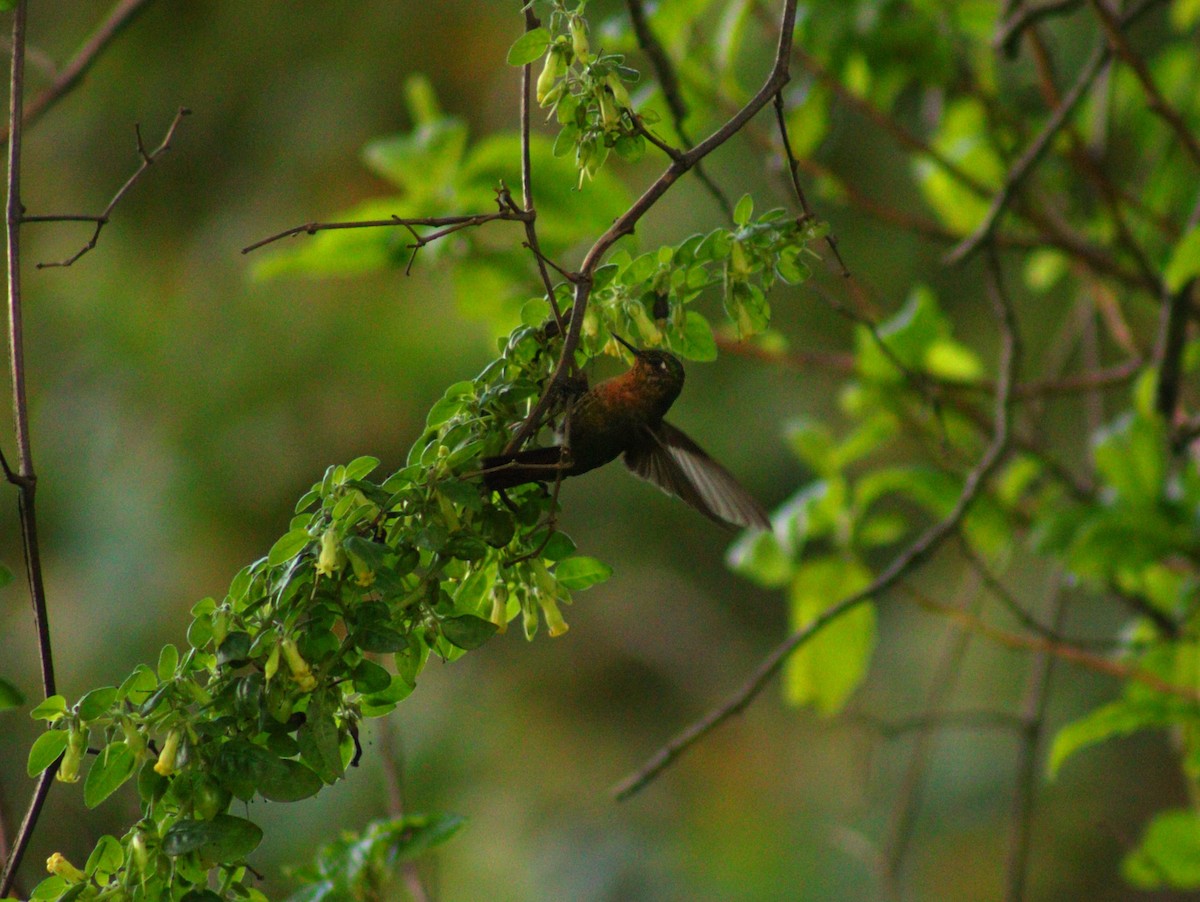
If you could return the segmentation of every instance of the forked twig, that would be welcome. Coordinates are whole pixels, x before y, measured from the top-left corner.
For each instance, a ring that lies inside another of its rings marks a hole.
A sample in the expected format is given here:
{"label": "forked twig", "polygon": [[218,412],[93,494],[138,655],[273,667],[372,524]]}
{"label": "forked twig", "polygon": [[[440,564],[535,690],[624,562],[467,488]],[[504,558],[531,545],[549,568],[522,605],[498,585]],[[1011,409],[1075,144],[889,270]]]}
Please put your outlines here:
{"label": "forked twig", "polygon": [[480,225],[494,221],[524,221],[530,214],[508,209],[502,209],[494,213],[436,217],[425,217],[405,218],[393,216],[386,219],[324,222],[313,221],[286,229],[243,247],[241,253],[246,254],[280,240],[301,235],[312,235],[324,231],[365,228],[427,226],[437,227],[456,226],[460,228]]}
{"label": "forked twig", "polygon": [[36,268],[68,267],[95,248],[104,227],[109,223],[112,212],[126,194],[159,157],[168,152],[175,133],[181,122],[191,111],[181,106],[160,144],[152,153],[146,150],[139,125],[135,125],[137,149],[141,162],[138,168],[117,191],[101,214],[94,216],[77,214],[55,215],[26,215],[21,219],[25,223],[38,223],[84,221],[96,223],[93,234],[86,244],[74,254],[60,261],[38,263]]}

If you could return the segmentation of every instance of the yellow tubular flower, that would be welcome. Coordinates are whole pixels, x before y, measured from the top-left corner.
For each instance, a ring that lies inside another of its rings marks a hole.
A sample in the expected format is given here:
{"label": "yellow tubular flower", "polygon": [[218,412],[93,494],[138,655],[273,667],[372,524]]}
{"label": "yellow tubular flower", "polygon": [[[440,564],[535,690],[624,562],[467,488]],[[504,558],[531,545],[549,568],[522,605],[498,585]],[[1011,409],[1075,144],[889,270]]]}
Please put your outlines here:
{"label": "yellow tubular flower", "polygon": [[65,750],[56,775],[58,781],[66,783],[73,783],[79,781],[79,771],[84,753],[87,747],[88,731],[75,727],[70,730],[67,746]]}
{"label": "yellow tubular flower", "polygon": [[294,641],[290,639],[284,639],[281,644],[282,650],[293,678],[302,691],[309,692],[316,688],[317,682],[308,663],[303,659]]}
{"label": "yellow tubular flower", "polygon": [[320,550],[316,569],[319,574],[330,576],[341,570],[345,562],[345,556],[343,552],[335,530],[331,527],[322,534],[320,544]]}
{"label": "yellow tubular flower", "polygon": [[164,777],[172,775],[175,771],[179,748],[183,731],[176,729],[169,732],[158,758],[153,768],[155,772]]}
{"label": "yellow tubular flower", "polygon": [[536,98],[540,106],[545,106],[552,102],[551,94],[558,80],[566,71],[566,66],[561,47],[553,44],[549,49],[543,69],[537,80],[536,87]]}
{"label": "yellow tubular flower", "polygon": [[86,881],[86,874],[76,867],[59,852],[54,852],[47,860],[46,866],[48,873],[59,877],[71,883],[77,884]]}

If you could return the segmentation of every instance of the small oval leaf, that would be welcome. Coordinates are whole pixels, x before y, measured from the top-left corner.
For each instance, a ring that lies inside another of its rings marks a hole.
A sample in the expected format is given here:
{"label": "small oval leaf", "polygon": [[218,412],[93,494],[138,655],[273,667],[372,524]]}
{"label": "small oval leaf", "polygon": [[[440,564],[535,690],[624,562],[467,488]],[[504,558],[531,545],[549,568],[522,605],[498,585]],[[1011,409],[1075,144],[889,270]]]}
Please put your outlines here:
{"label": "small oval leaf", "polygon": [[262,829],[252,822],[229,814],[219,814],[210,821],[194,820],[177,821],[163,836],[162,849],[168,856],[175,857],[192,852],[198,852],[202,860],[208,862],[232,862],[243,858],[257,848],[263,836]]}
{"label": "small oval leaf", "polygon": [[544,27],[539,27],[524,33],[510,48],[507,55],[507,64],[514,66],[521,66],[533,62],[543,55],[551,39],[551,33]]}

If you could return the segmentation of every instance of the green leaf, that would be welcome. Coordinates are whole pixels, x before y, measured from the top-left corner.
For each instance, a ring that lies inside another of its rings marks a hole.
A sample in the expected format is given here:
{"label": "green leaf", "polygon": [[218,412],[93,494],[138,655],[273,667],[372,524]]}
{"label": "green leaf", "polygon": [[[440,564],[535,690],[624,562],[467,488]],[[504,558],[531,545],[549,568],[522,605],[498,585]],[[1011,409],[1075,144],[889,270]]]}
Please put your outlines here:
{"label": "green leaf", "polygon": [[90,691],[81,698],[77,705],[78,715],[81,721],[88,722],[94,720],[108,712],[117,699],[118,695],[117,687],[100,687]]}
{"label": "green leaf", "polygon": [[630,135],[622,134],[615,143],[614,150],[618,157],[628,163],[636,163],[644,156],[646,147],[644,138],[640,135]]}
{"label": "green leaf", "polygon": [[399,676],[392,676],[388,686],[382,690],[363,697],[361,705],[363,715],[367,717],[383,716],[396,708],[397,703],[408,697],[415,690],[415,683],[407,681]]}
{"label": "green leaf", "polygon": [[552,38],[551,33],[544,27],[539,27],[526,32],[512,44],[507,55],[507,63],[512,66],[522,66],[535,61],[543,55]]}
{"label": "green leaf", "polygon": [[217,664],[224,666],[240,666],[250,659],[253,641],[249,633],[242,631],[235,631],[228,634],[222,642],[217,652]]}
{"label": "green leaf", "polygon": [[1136,505],[1152,505],[1160,499],[1164,490],[1169,458],[1168,443],[1160,421],[1127,414],[1099,436],[1093,453],[1097,470],[1106,481],[1125,500]]}
{"label": "green leaf", "polygon": [[260,795],[267,800],[277,802],[293,802],[316,795],[324,785],[321,779],[312,769],[300,762],[288,759],[279,761],[280,767],[270,769],[259,782],[257,789]]}
{"label": "green leaf", "polygon": [[179,658],[179,654],[177,648],[172,644],[168,643],[161,649],[157,669],[157,673],[160,680],[167,681],[174,677],[178,668]]}
{"label": "green leaf", "polygon": [[1054,737],[1048,757],[1047,768],[1048,776],[1053,780],[1065,760],[1083,748],[1114,738],[1126,736],[1142,730],[1169,727],[1185,721],[1195,722],[1183,701],[1158,695],[1146,695],[1131,699],[1121,699],[1098,708],[1081,718],[1062,727]]}
{"label": "green leaf", "polygon": [[697,311],[690,310],[685,313],[684,323],[681,329],[668,332],[668,342],[670,349],[686,359],[703,362],[709,362],[717,359],[718,349],[711,325],[705,317]]}
{"label": "green leaf", "polygon": [[197,851],[202,861],[214,863],[234,862],[247,856],[260,844],[263,834],[261,828],[250,821],[227,814],[219,814],[211,820],[179,820],[167,830],[162,842],[163,852],[172,858]]}
{"label": "green leaf", "polygon": [[612,575],[612,568],[600,560],[585,556],[576,556],[559,562],[554,569],[554,575],[560,585],[569,590],[581,590],[607,580]]}
{"label": "green leaf", "polygon": [[267,560],[268,566],[274,567],[286,563],[298,555],[313,540],[306,529],[300,528],[290,531],[276,541],[268,553]]}
{"label": "green leaf", "polygon": [[444,619],[440,622],[441,634],[456,647],[466,650],[471,650],[481,646],[496,633],[498,628],[496,624],[473,615],[463,615]]}
{"label": "green leaf", "polygon": [[1175,246],[1164,271],[1163,277],[1167,290],[1174,292],[1181,290],[1188,282],[1200,276],[1200,226],[1194,226],[1180,240]]}
{"label": "green leaf", "polygon": [[25,703],[25,699],[22,693],[10,682],[0,677],[0,711],[11,708],[20,706]]}
{"label": "green leaf", "polygon": [[278,775],[282,767],[281,759],[268,749],[243,739],[233,739],[221,746],[213,769],[213,776],[238,798],[247,801],[253,796],[260,783]]}
{"label": "green leaf", "polygon": [[70,734],[65,730],[50,730],[40,735],[31,746],[27,763],[27,774],[31,777],[36,777],[52,765],[66,749]]}
{"label": "green leaf", "polygon": [[393,655],[398,677],[410,685],[415,685],[416,679],[428,658],[430,650],[415,634],[410,634],[406,639],[406,646]]}
{"label": "green leaf", "polygon": [[830,428],[824,423],[814,419],[803,417],[791,421],[787,426],[786,437],[789,445],[800,461],[807,465],[818,475],[829,476],[838,470],[837,444]]}
{"label": "green leaf", "polygon": [[84,787],[84,801],[87,808],[95,808],[132,777],[137,764],[137,757],[125,742],[112,742],[97,757],[88,771]]}
{"label": "green leaf", "polygon": [[399,860],[410,860],[417,857],[452,837],[466,823],[465,818],[451,814],[436,814],[432,815],[407,815],[398,821],[392,823],[390,831],[392,838],[389,847]]}
{"label": "green leaf", "polygon": [[100,883],[106,883],[110,877],[118,872],[125,862],[125,853],[120,841],[111,835],[101,836],[85,864],[84,871]]}
{"label": "green leaf", "polygon": [[[851,694],[865,678],[876,643],[876,613],[873,605],[868,601],[851,610],[823,629],[789,658],[784,670],[784,690],[787,701],[796,706],[812,704],[822,713],[833,713],[841,709]],[[831,556],[808,561],[795,572],[790,592],[792,630],[800,630],[808,626],[826,609],[867,586],[870,581],[870,572],[861,564],[851,559]]]}
{"label": "green leaf", "polygon": [[380,653],[397,652],[407,647],[408,641],[405,635],[389,627],[377,626],[369,626],[355,633],[354,640],[360,649],[367,652]]}
{"label": "green leaf", "polygon": [[[1171,7],[1170,20],[1175,29],[1180,32],[1186,32],[1200,22],[1200,0],[1175,0]],[[14,4],[9,3],[9,8]]]}
{"label": "green leaf", "polygon": [[873,504],[885,497],[895,495],[911,500],[936,517],[943,517],[949,512],[955,503],[961,490],[961,482],[954,475],[922,466],[900,466],[880,468],[867,473],[854,484],[854,505],[864,514]]}
{"label": "green leaf", "polygon": [[365,694],[369,694],[383,691],[389,687],[393,676],[383,667],[373,661],[363,659],[355,666],[352,677],[355,690]]}
{"label": "green leaf", "polygon": [[139,664],[122,683],[118,690],[118,701],[127,701],[136,706],[140,706],[159,687],[159,681],[154,671],[144,664]]}
{"label": "green leaf", "polygon": [[747,193],[742,196],[737,203],[734,210],[733,219],[734,223],[740,227],[746,226],[750,221],[753,215],[754,205],[753,199],[751,195]]}
{"label": "green leaf", "polygon": [[[576,549],[576,545],[569,535],[559,530],[551,535],[541,553],[542,559],[550,561],[560,561],[572,554]],[[539,530],[531,536],[530,542],[536,547],[545,536],[544,530]]]}
{"label": "green leaf", "polygon": [[[949,325],[939,308],[934,294],[927,286],[917,286],[910,293],[903,307],[894,315],[877,327],[878,342],[864,326],[856,329],[856,365],[860,374],[871,380],[887,383],[897,383],[905,378],[894,362],[893,358],[909,369],[920,370],[925,366],[927,356],[936,343],[949,339]],[[879,346],[880,341],[886,346],[887,352]]]}
{"label": "green leaf", "polygon": [[12,571],[2,563],[0,563],[0,589],[10,584],[14,577]]}
{"label": "green leaf", "polygon": [[784,551],[774,533],[769,531],[754,531],[745,533],[727,552],[727,563],[733,571],[765,588],[780,588],[788,583],[793,573],[793,564],[791,559]]}
{"label": "green leaf", "polygon": [[934,375],[948,380],[969,381],[979,379],[983,374],[983,368],[977,355],[963,344],[947,339],[937,340],[926,352],[922,363],[925,370]]}
{"label": "green leaf", "polygon": [[1122,863],[1122,874],[1132,885],[1143,890],[1169,889],[1186,890],[1200,890],[1200,817],[1193,811],[1181,809],[1158,812],[1148,826],[1140,844],[1126,856]]}
{"label": "green leaf", "polygon": [[943,223],[954,232],[964,235],[974,229],[987,213],[991,190],[999,187],[1006,169],[990,139],[994,132],[988,125],[989,113],[977,98],[965,98],[948,103],[933,143],[936,149],[968,172],[988,189],[988,196],[982,197],[937,163],[921,158],[915,166],[919,185],[926,199]]}
{"label": "green leaf", "polygon": [[380,463],[380,459],[370,456],[360,456],[346,465],[345,472],[345,481],[349,482],[363,479],[377,468]]}
{"label": "green leaf", "polygon": [[297,741],[300,747],[303,760],[318,774],[324,782],[331,784],[343,776],[344,771],[340,749],[340,736],[332,714],[324,710],[322,706],[310,704],[306,721],[297,733]]}

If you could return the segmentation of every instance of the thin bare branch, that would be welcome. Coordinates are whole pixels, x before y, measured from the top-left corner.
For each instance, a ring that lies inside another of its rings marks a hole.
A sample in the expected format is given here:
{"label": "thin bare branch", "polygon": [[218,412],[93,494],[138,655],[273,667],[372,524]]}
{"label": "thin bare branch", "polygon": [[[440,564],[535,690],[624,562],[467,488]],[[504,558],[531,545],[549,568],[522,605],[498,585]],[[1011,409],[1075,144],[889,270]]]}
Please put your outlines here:
{"label": "thin bare branch", "polygon": [[1125,681],[1137,682],[1157,692],[1193,702],[1200,702],[1200,693],[1196,687],[1171,683],[1151,671],[1127,665],[1117,660],[1088,651],[1066,643],[1060,643],[1039,637],[1003,630],[965,612],[924,597],[916,597],[915,601],[924,608],[956,622],[960,627],[982,635],[1006,647],[1020,650],[1045,652],[1089,670]]}
{"label": "thin bare branch", "polygon": [[[15,473],[5,460],[6,477],[18,488],[18,506],[23,540],[26,571],[37,638],[43,690],[47,697],[56,693],[56,685],[36,518],[35,496],[37,480],[33,462],[26,391],[20,255],[20,232],[23,216],[20,188],[23,121],[24,67],[27,15],[27,0],[17,0],[13,13],[9,114],[9,135],[7,176],[6,237],[8,335],[11,369],[17,460]],[[42,774],[6,862],[0,882],[0,897],[7,896],[43,806],[55,767]]]}
{"label": "thin bare branch", "polygon": [[142,139],[140,126],[135,126],[137,149],[141,162],[138,168],[119,189],[102,212],[95,216],[73,214],[67,215],[25,215],[22,221],[26,223],[39,223],[73,221],[90,221],[95,223],[95,228],[91,237],[83,247],[71,256],[60,261],[36,264],[38,268],[57,267],[68,267],[95,248],[104,227],[109,223],[112,212],[126,194],[159,157],[168,152],[177,129],[185,116],[190,115],[190,109],[180,108],[160,144],[153,152],[147,152]]}
{"label": "thin bare branch", "polygon": [[1020,727],[1020,719],[1010,713],[1001,711],[978,710],[974,711],[944,711],[932,716],[922,715],[896,720],[860,713],[851,713],[846,718],[852,722],[861,722],[878,732],[884,739],[897,739],[912,733],[933,729],[939,730],[956,729],[990,729],[1011,730]]}
{"label": "thin bare branch", "polygon": [[1049,148],[1051,143],[1104,68],[1112,54],[1105,45],[1100,45],[1093,52],[1073,85],[1038,134],[1009,170],[1000,189],[993,197],[988,212],[976,230],[947,254],[945,260],[949,265],[962,262],[980,248],[994,233],[1000,218],[1027,177]]}
{"label": "thin bare branch", "polygon": [[[883,875],[892,898],[902,898],[903,871],[921,807],[922,790],[936,732],[945,707],[959,680],[963,661],[970,644],[971,634],[961,631],[947,631],[937,655],[925,701],[925,712],[919,719],[925,722],[916,732],[906,769],[896,793],[883,854]],[[960,589],[955,593],[960,597],[955,606],[965,609],[978,606],[978,593],[981,582],[977,574],[966,571]]]}
{"label": "thin bare branch", "polygon": [[531,214],[522,211],[503,208],[495,213],[461,215],[457,216],[406,218],[395,216],[386,219],[349,221],[311,222],[289,228],[243,247],[241,253],[246,254],[280,240],[301,235],[313,235],[319,232],[332,230],[416,226],[441,227],[455,225],[461,227],[477,226],[494,221],[525,221]]}
{"label": "thin bare branch", "polygon": [[[536,213],[533,196],[530,142],[530,94],[532,65],[528,62],[522,68],[519,109],[521,142],[522,187],[523,209],[530,216],[525,221],[526,245],[533,254],[542,280],[553,317],[560,330],[564,332],[564,320],[556,298],[554,286],[548,271],[545,257],[541,251],[536,229]],[[526,5],[524,12],[526,33],[535,29],[541,24],[533,11],[532,5]]]}
{"label": "thin bare branch", "polygon": [[1004,608],[1017,619],[1025,629],[1050,641],[1081,648],[1110,649],[1121,644],[1113,640],[1068,638],[1060,634],[1056,628],[1045,625],[1026,609],[999,579],[988,564],[972,547],[960,530],[959,535],[959,548],[969,566],[982,578],[984,584],[990,593],[1001,602]]}
{"label": "thin bare branch", "polygon": [[[1122,208],[1126,198],[1118,186],[1114,184],[1091,151],[1073,123],[1068,123],[1064,130],[1069,142],[1069,152],[1072,162],[1096,189],[1108,212],[1121,245],[1133,259],[1145,285],[1152,286],[1158,283],[1159,277],[1130,228]],[[1062,97],[1055,83],[1052,56],[1038,28],[1034,27],[1027,32],[1043,95],[1049,108],[1054,109],[1061,105]]]}
{"label": "thin bare branch", "polygon": [[15,883],[17,871],[22,861],[51,786],[58,769],[58,760],[39,776],[29,806],[18,830],[16,838],[5,864],[3,873],[0,877],[0,898],[7,898]]}
{"label": "thin bare branch", "polygon": [[[383,769],[387,792],[389,816],[398,819],[405,815],[404,776],[404,754],[401,742],[393,735],[392,720],[380,720],[378,730],[378,737],[383,763]],[[414,902],[429,902],[431,896],[422,879],[416,860],[406,859],[398,864],[405,886]]]}
{"label": "thin bare branch", "polygon": [[[681,141],[689,148],[693,143],[684,123],[688,113],[674,65],[648,22],[642,0],[626,0],[631,23],[639,44],[650,61],[672,117],[672,123]],[[698,163],[695,168],[696,176],[716,201],[727,219],[732,219],[733,207],[724,192],[708,174],[702,164]],[[649,140],[670,156],[673,150],[646,131],[635,117],[639,131]]]}
{"label": "thin bare branch", "polygon": [[[1017,772],[1009,833],[1005,880],[1005,899],[1009,902],[1021,902],[1025,897],[1034,803],[1038,780],[1038,749],[1045,723],[1045,714],[1054,659],[1050,653],[1043,651],[1032,656],[1022,708]],[[1055,578],[1050,600],[1052,629],[1060,629],[1065,605],[1062,575]]]}
{"label": "thin bare branch", "polygon": [[[973,233],[957,245],[944,259],[950,264],[962,262],[982,247],[994,233],[1000,218],[1014,198],[1026,178],[1048,150],[1054,138],[1061,130],[1111,59],[1113,52],[1109,44],[1101,43],[1094,50],[1073,84],[1037,135],[1010,168],[1000,189],[993,197],[988,211],[983,220]],[[1144,0],[1120,19],[1122,27],[1131,24],[1161,0]]]}
{"label": "thin bare branch", "polygon": [[977,464],[967,475],[957,500],[946,517],[929,528],[892,560],[866,588],[835,603],[805,627],[791,635],[768,654],[745,682],[726,700],[667,742],[640,768],[615,787],[614,794],[619,799],[626,799],[644,788],[684,753],[716,728],[748,706],[791,655],[827,626],[868,600],[881,595],[929,558],[953,532],[971,507],[986,481],[1003,459],[1009,446],[1011,415],[1011,390],[1019,367],[1020,347],[1012,306],[1003,288],[998,262],[993,253],[990,258],[992,275],[991,298],[1001,334],[999,383],[993,415],[993,438]]}
{"label": "thin bare branch", "polygon": [[[29,126],[80,83],[100,55],[109,45],[149,4],[150,0],[119,0],[109,14],[84,42],[73,57],[63,66],[52,83],[28,104],[24,105],[23,123]],[[0,143],[6,143],[12,131],[10,124],[0,134]]]}
{"label": "thin bare branch", "polygon": [[[801,210],[805,219],[809,219],[813,216],[799,178],[799,163],[793,150],[787,128],[782,91],[776,93],[774,100],[777,127],[780,135],[792,187]],[[826,243],[841,269],[842,278],[849,278],[851,274],[846,266],[838,248],[836,237],[830,232],[825,238]]]}
{"label": "thin bare branch", "polygon": [[1049,2],[1027,6],[1019,5],[1011,14],[1006,16],[1002,24],[993,38],[992,46],[1015,58],[1017,51],[1017,44],[1023,32],[1047,18],[1069,14],[1081,5],[1084,0],[1049,0]]}
{"label": "thin bare branch", "polygon": [[1109,49],[1114,52],[1132,69],[1146,96],[1150,109],[1164,121],[1175,133],[1196,166],[1200,167],[1200,141],[1177,110],[1167,101],[1158,88],[1143,58],[1132,49],[1123,31],[1130,23],[1132,13],[1119,18],[1100,0],[1088,0],[1107,35]]}

